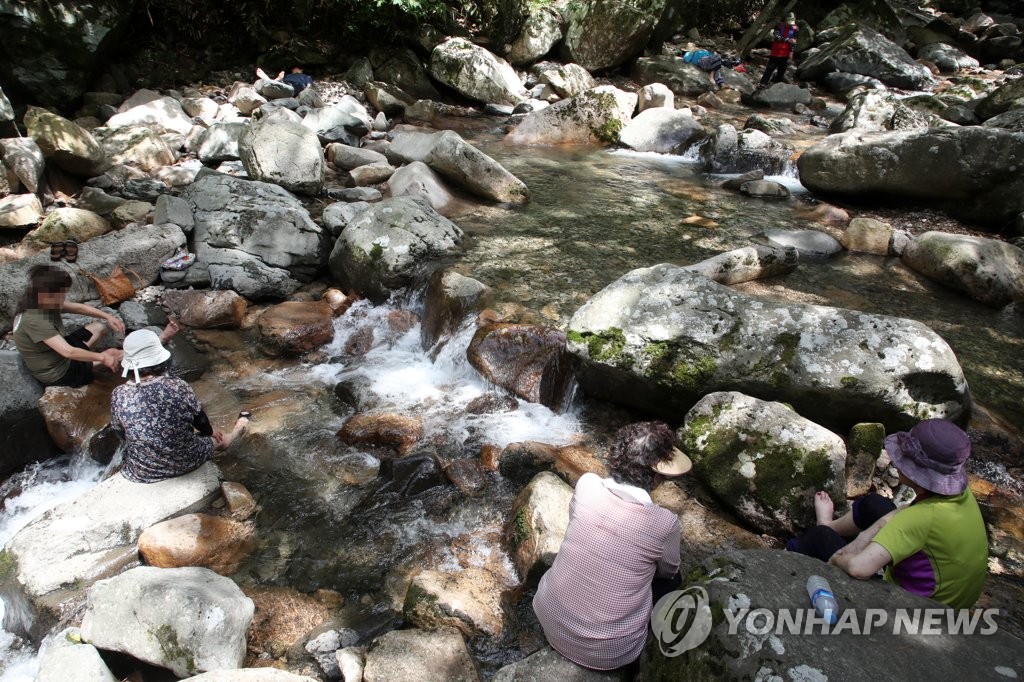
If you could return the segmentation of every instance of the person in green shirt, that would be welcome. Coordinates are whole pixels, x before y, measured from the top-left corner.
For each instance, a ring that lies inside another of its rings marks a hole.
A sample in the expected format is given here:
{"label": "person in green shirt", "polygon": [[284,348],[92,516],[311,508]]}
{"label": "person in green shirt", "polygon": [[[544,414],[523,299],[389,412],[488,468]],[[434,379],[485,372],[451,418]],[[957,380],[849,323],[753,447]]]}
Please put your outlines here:
{"label": "person in green shirt", "polygon": [[943,419],[929,419],[919,423],[908,432],[898,432],[886,437],[885,448],[898,471],[900,481],[915,490],[914,503],[898,511],[891,502],[873,493],[854,500],[851,511],[834,520],[834,503],[825,491],[816,493],[815,506],[818,526],[788,543],[788,549],[820,558],[841,568],[854,578],[868,579],[885,567],[885,579],[913,593],[932,598],[954,608],[970,608],[982,593],[987,572],[988,544],[984,523],[977,503],[967,484],[965,464],[971,453],[970,439],[959,427]]}
{"label": "person in green shirt", "polygon": [[[39,264],[30,272],[28,289],[18,307],[14,323],[14,341],[21,357],[29,371],[45,386],[82,386],[93,382],[93,367],[101,365],[115,372],[123,354],[120,349],[109,349],[99,352],[92,350],[109,328],[120,334],[125,332],[124,324],[116,317],[91,306],[66,300],[72,281],[71,274],[56,266]],[[62,312],[93,317],[100,320],[66,334],[62,318]]]}

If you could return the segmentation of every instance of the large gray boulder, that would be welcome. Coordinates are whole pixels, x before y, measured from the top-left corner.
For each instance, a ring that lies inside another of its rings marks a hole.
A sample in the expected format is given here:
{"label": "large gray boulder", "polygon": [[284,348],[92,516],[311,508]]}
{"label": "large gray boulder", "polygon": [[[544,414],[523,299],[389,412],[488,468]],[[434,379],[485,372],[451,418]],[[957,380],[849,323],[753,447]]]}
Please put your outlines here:
{"label": "large gray boulder", "polygon": [[619,133],[631,119],[638,98],[636,94],[627,93],[612,86],[599,86],[570,99],[560,101],[546,108],[529,113],[505,138],[509,144],[592,144],[601,143],[610,144],[617,141]]}
{"label": "large gray boulder", "polygon": [[876,78],[889,86],[912,90],[929,89],[935,85],[935,81],[928,69],[914,61],[906,51],[876,31],[851,24],[841,35],[812,54],[799,64],[797,74],[801,80],[817,80],[834,71],[848,72]]}
{"label": "large gray boulder", "polygon": [[352,219],[337,239],[329,260],[331,274],[346,288],[351,287],[377,302],[385,301],[391,291],[409,285],[425,261],[454,253],[458,248],[463,236],[462,229],[438,213],[428,203],[409,197],[396,197],[372,204]]}
{"label": "large gray boulder", "polygon": [[978,60],[970,56],[956,46],[940,42],[936,42],[920,47],[917,52],[918,59],[929,61],[935,64],[944,73],[954,73],[958,71],[976,68],[980,66]]}
{"label": "large gray boulder", "polygon": [[539,83],[549,85],[561,98],[573,97],[598,85],[597,81],[581,65],[571,63],[564,65],[559,65],[541,70],[538,76]]}
{"label": "large gray boulder", "polygon": [[553,472],[545,471],[537,474],[519,494],[512,506],[512,511],[504,532],[505,543],[520,578],[525,581],[533,574],[534,579],[553,563],[563,541],[569,522],[569,506],[574,490]]}
{"label": "large gray boulder", "polygon": [[249,298],[281,298],[312,278],[320,266],[322,249],[321,230],[311,219],[307,211],[297,199],[277,185],[210,173],[189,187],[182,196],[192,207],[195,222],[194,237],[199,260],[208,264],[214,288],[232,289]]}
{"label": "large gray boulder", "polygon": [[201,567],[165,568],[141,566],[111,578],[97,582],[89,591],[81,629],[83,639],[102,649],[126,653],[137,659],[171,670],[180,677],[206,671],[241,668],[246,652],[246,634],[254,614],[254,604],[232,580]]}
{"label": "large gray boulder", "polygon": [[369,56],[375,80],[396,86],[416,99],[439,100],[441,96],[415,53],[410,48],[396,49],[391,46],[378,46],[371,49]]}
{"label": "large gray boulder", "polygon": [[781,83],[773,83],[769,88],[758,89],[748,94],[744,94],[741,99],[746,104],[780,110],[792,111],[795,106],[799,104],[807,106],[811,104],[813,97],[809,89],[799,87],[797,84]]}
{"label": "large gray boulder", "polygon": [[846,448],[840,436],[799,415],[790,407],[781,403],[764,401],[736,392],[715,392],[707,395],[687,413],[684,425],[677,433],[677,439],[694,463],[694,471],[720,500],[738,516],[758,531],[775,535],[790,534],[814,524],[813,494],[819,490],[827,491],[835,501],[844,499],[846,491]]}
{"label": "large gray boulder", "polygon": [[499,202],[521,203],[528,200],[529,192],[525,184],[493,159],[465,141],[458,133],[451,131],[424,133],[408,130],[402,130],[396,134],[387,150],[387,157],[394,165],[419,161],[425,163],[447,180],[475,195]]}
{"label": "large gray boulder", "polygon": [[38,401],[43,393],[43,387],[29,372],[16,351],[0,351],[0,385],[5,386],[0,398],[0,466],[0,479],[5,479],[31,462],[42,460],[58,454],[58,450],[48,434],[44,420],[38,408]]}
{"label": "large gray boulder", "polygon": [[0,140],[0,158],[5,166],[13,172],[20,182],[28,192],[35,193],[39,188],[41,179],[45,169],[45,157],[41,149],[31,137],[20,137]]}
{"label": "large gray boulder", "polygon": [[503,635],[508,627],[508,619],[502,603],[504,593],[509,591],[512,586],[507,584],[504,578],[483,567],[472,566],[453,571],[445,570],[425,570],[416,575],[409,586],[403,606],[403,615],[406,621],[426,630],[457,629],[468,637],[489,637],[497,639]]}
{"label": "large gray boulder", "polygon": [[564,49],[571,60],[592,72],[606,70],[620,65],[639,54],[646,45],[665,7],[666,0],[596,0],[592,2],[568,4],[564,14],[568,25],[564,41]]}
{"label": "large gray boulder", "polygon": [[564,21],[560,13],[552,7],[540,6],[533,10],[527,18],[519,35],[512,43],[506,52],[506,59],[512,64],[518,66],[531,63],[547,54],[562,38],[564,30]]}
{"label": "large gray boulder", "polygon": [[970,407],[965,377],[949,345],[929,328],[915,321],[822,306],[771,303],[740,294],[678,266],[664,264],[632,271],[606,287],[576,312],[568,325],[568,348],[578,359],[577,376],[585,393],[672,418],[689,409],[708,392],[732,390],[763,399],[788,402],[801,414],[820,423],[844,428],[859,421],[880,421],[892,429],[909,427],[926,416],[965,420]]}
{"label": "large gray boulder", "polygon": [[130,128],[140,126],[149,128],[159,133],[171,131],[186,136],[193,126],[191,118],[186,114],[178,101],[170,97],[161,97],[130,108],[109,118],[105,125],[110,128]]}
{"label": "large gray boulder", "polygon": [[202,136],[196,153],[203,164],[215,164],[223,161],[240,159],[240,141],[249,128],[248,124],[236,122],[218,122],[210,126]]}
{"label": "large gray boulder", "polygon": [[4,38],[0,43],[0,80],[9,85],[16,85],[28,95],[28,99],[41,105],[63,107],[80,98],[94,79],[97,71],[111,51],[117,48],[130,24],[134,8],[132,4],[90,0],[80,1],[60,0],[43,4],[12,2],[0,3],[0,33]]}
{"label": "large gray boulder", "polygon": [[[691,649],[667,658],[654,640],[642,657],[645,681],[664,682],[683,679],[824,681],[847,679],[853,666],[864,679],[891,677],[894,669],[908,671],[907,676],[920,680],[956,678],[997,681],[1018,679],[1024,669],[1024,642],[1003,630],[998,612],[960,612],[976,625],[970,629],[953,627],[948,619],[958,614],[935,601],[909,593],[898,586],[879,580],[853,580],[838,568],[803,555],[775,550],[732,550],[712,556],[683,580],[688,597],[675,605],[677,615],[690,603],[695,607],[696,618],[710,627],[709,637]],[[809,575],[822,575],[834,590],[840,610],[838,625],[827,627],[819,616],[811,623],[806,583]],[[783,615],[799,619],[799,625],[781,621]],[[666,647],[673,644],[672,631],[666,631]]]}
{"label": "large gray boulder", "polygon": [[976,113],[983,121],[1010,110],[1022,108],[1021,103],[1024,98],[1024,79],[1018,78],[1006,81],[981,100],[976,107]]}
{"label": "large gray boulder", "polygon": [[462,275],[451,270],[439,270],[431,276],[427,287],[421,324],[421,345],[424,350],[429,350],[439,341],[448,338],[465,323],[466,318],[479,312],[486,306],[491,294],[491,289],[479,281]]}
{"label": "large gray boulder", "polygon": [[668,87],[676,96],[689,98],[698,96],[713,89],[713,83],[708,74],[700,70],[696,65],[689,64],[674,56],[664,55],[653,57],[642,57],[636,60],[631,72],[632,77],[642,84],[661,83]]}
{"label": "large gray boulder", "polygon": [[1024,302],[1024,250],[1004,241],[973,236],[930,231],[913,239],[900,257],[908,267],[930,278],[962,292],[974,299],[996,307],[1001,307],[1012,302]]}
{"label": "large gray boulder", "polygon": [[[177,225],[166,224],[137,226],[106,234],[89,240],[86,247],[80,249],[77,266],[58,262],[57,266],[66,269],[72,276],[73,282],[68,294],[68,300],[73,302],[96,301],[99,297],[91,280],[81,275],[81,269],[106,276],[116,264],[134,270],[146,286],[159,278],[160,264],[186,243],[185,235]],[[50,263],[48,251],[11,263],[0,265],[0,334],[10,331],[17,302],[23,294],[28,281],[28,272],[33,265]]]}
{"label": "large gray boulder", "polygon": [[787,167],[792,151],[787,147],[760,130],[752,129],[737,130],[731,124],[725,123],[718,126],[700,150],[701,163],[712,173],[747,173],[753,171],[761,171],[766,175],[780,174]]}
{"label": "large gray boulder", "polygon": [[540,682],[546,680],[557,680],[561,682],[620,682],[624,679],[619,671],[598,671],[585,668],[576,664],[563,656],[549,646],[545,646],[524,659],[502,668],[491,678],[492,682]]}
{"label": "large gray boulder", "polygon": [[827,233],[816,230],[767,230],[754,237],[769,245],[780,248],[792,248],[796,250],[800,258],[828,258],[841,252],[843,248],[839,241]]}
{"label": "large gray boulder", "polygon": [[618,135],[620,143],[637,151],[671,154],[682,154],[691,146],[705,138],[707,134],[703,126],[687,112],[663,107],[645,109],[629,122]]}
{"label": "large gray boulder", "polygon": [[0,228],[11,228],[22,229],[36,226],[43,217],[43,207],[36,194],[16,194],[0,198]]}
{"label": "large gray boulder", "polygon": [[462,635],[456,631],[444,631],[428,632],[416,629],[391,631],[374,640],[367,653],[363,682],[389,682],[415,679],[421,682],[478,682],[479,676]]}
{"label": "large gray boulder", "polygon": [[346,95],[344,99],[333,105],[312,109],[302,119],[302,124],[316,133],[319,138],[329,135],[332,130],[340,128],[345,130],[356,142],[372,128],[372,120],[367,113],[364,107],[353,98]]}
{"label": "large gray boulder", "polygon": [[956,215],[999,225],[1005,223],[1024,210],[1024,175],[1019,171],[1024,165],[1024,133],[1015,133],[1001,128],[969,127],[874,133],[852,132],[828,137],[804,152],[798,162],[801,181],[811,191],[861,198],[877,195],[915,201],[929,201]]}
{"label": "large gray boulder", "polygon": [[122,165],[130,165],[149,172],[164,166],[173,165],[177,157],[164,138],[152,129],[144,126],[127,126],[118,128],[97,128],[91,132],[102,145],[112,163]]}
{"label": "large gray boulder", "polygon": [[46,629],[55,614],[50,611],[69,593],[73,596],[97,581],[115,574],[138,559],[137,541],[143,530],[162,520],[206,508],[219,493],[219,473],[215,465],[207,463],[191,473],[151,484],[133,483],[116,474],[74,500],[60,505],[34,520],[15,535],[5,548],[12,567],[7,587],[30,600],[40,616],[23,623],[6,623],[37,634]]}
{"label": "large gray boulder", "polygon": [[445,184],[443,179],[427,165],[420,161],[414,161],[396,170],[388,180],[388,186],[391,197],[406,196],[419,196],[427,200],[434,209],[443,214],[447,206],[453,201],[454,197]]}
{"label": "large gray boulder", "polygon": [[430,71],[433,76],[439,81],[471,99],[486,103],[515,104],[526,98],[526,91],[515,71],[506,61],[464,38],[454,37],[449,39],[435,47],[431,55]]}
{"label": "large gray boulder", "polygon": [[868,90],[851,97],[844,110],[830,125],[829,132],[838,133],[854,130],[865,132],[924,129],[929,127],[928,118],[901,101],[899,97],[887,90]]}
{"label": "large gray boulder", "polygon": [[247,174],[252,179],[272,183],[301,194],[316,195],[323,185],[326,167],[324,154],[316,133],[303,125],[272,117],[267,117],[254,124],[240,137],[239,146],[240,157]]}
{"label": "large gray boulder", "polygon": [[103,146],[87,131],[71,121],[41,108],[29,106],[23,118],[29,137],[34,140],[46,158],[69,173],[89,177],[103,173],[110,165]]}

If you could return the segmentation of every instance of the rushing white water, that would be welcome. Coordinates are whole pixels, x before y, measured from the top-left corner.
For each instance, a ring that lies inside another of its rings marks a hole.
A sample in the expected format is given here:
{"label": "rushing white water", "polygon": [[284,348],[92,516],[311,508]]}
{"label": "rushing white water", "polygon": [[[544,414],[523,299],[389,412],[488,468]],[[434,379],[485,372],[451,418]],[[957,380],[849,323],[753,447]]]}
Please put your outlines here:
{"label": "rushing white water", "polygon": [[[76,498],[94,486],[102,479],[105,468],[89,460],[62,457],[30,466],[24,471],[7,480],[0,489],[0,496],[8,495],[0,508],[0,547],[4,546],[27,524],[53,507]],[[13,634],[0,628],[0,682],[32,682],[39,667],[35,649]],[[7,605],[0,598],[0,622],[2,624]]]}

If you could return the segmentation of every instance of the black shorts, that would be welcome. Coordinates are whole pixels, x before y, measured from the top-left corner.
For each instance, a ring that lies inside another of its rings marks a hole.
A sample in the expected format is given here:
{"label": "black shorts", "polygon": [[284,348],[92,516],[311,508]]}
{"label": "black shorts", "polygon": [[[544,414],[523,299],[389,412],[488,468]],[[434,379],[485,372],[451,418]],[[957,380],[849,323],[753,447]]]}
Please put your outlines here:
{"label": "black shorts", "polygon": [[[62,377],[47,386],[59,386],[78,387],[93,383],[93,363],[90,361],[70,360],[70,366]],[[84,327],[76,330],[64,337],[65,340],[70,346],[88,351],[87,341],[92,337],[92,332]]]}

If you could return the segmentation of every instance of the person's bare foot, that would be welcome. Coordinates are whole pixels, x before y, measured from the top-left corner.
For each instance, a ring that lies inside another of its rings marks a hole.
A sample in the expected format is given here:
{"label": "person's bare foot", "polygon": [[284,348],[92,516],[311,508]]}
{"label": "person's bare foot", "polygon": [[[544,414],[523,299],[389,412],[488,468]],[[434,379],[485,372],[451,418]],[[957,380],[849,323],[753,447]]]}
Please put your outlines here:
{"label": "person's bare foot", "polygon": [[824,491],[819,491],[815,493],[814,502],[814,506],[817,525],[831,526],[834,516],[834,504],[828,493]]}

